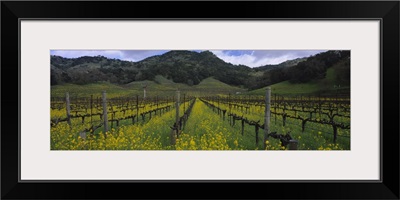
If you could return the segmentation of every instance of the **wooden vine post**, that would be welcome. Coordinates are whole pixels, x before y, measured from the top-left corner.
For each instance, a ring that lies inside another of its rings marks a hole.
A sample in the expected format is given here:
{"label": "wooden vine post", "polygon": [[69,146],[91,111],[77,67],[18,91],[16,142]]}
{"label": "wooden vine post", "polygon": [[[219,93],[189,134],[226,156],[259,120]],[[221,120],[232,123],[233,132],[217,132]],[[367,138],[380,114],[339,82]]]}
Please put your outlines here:
{"label": "wooden vine post", "polygon": [[297,150],[298,148],[298,141],[296,140],[290,140],[289,142],[288,149],[291,150]]}
{"label": "wooden vine post", "polygon": [[228,115],[230,124],[230,126],[232,122],[231,115],[231,95],[229,92],[228,99],[229,110]]}
{"label": "wooden vine post", "polygon": [[102,94],[103,111],[104,129],[104,132],[107,132],[108,130],[108,124],[107,109],[106,91],[103,91]]}
{"label": "wooden vine post", "polygon": [[180,92],[178,89],[176,92],[177,99],[176,97],[176,120],[175,118],[176,126],[176,134],[177,138],[179,135],[179,131],[180,127],[179,128],[180,122],[179,118],[180,119],[179,109],[180,105]]}
{"label": "wooden vine post", "polygon": [[183,94],[184,98],[183,103],[184,108],[183,106],[184,110],[185,113],[186,110],[185,106],[186,102],[186,96],[185,98],[186,94]]}
{"label": "wooden vine post", "polygon": [[180,92],[178,89],[176,92],[176,98],[175,107],[176,111],[175,124],[174,128],[171,132],[170,139],[171,137],[171,145],[175,145],[176,143],[176,137],[178,136],[179,132],[179,106]]}
{"label": "wooden vine post", "polygon": [[137,94],[136,96],[136,120],[137,124],[139,120],[139,99]]}
{"label": "wooden vine post", "polygon": [[71,119],[70,110],[70,105],[69,94],[70,93],[66,92],[66,108],[67,118],[67,122],[70,126],[71,125],[71,121],[70,117]]}
{"label": "wooden vine post", "polygon": [[271,88],[269,87],[266,88],[265,105],[265,115],[264,132],[264,149],[266,149],[266,143],[268,139],[269,130],[270,118],[270,114],[271,92]]}
{"label": "wooden vine post", "polygon": [[90,115],[91,125],[93,122],[92,123],[93,119],[92,121],[93,111],[93,95],[91,95],[90,104]]}

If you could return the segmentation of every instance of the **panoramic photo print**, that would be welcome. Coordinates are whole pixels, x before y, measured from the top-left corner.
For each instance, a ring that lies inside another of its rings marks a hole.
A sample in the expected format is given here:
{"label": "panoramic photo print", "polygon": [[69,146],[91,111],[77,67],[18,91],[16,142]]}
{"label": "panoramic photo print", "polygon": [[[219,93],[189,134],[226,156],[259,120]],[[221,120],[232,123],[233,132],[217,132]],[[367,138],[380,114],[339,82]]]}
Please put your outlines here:
{"label": "panoramic photo print", "polygon": [[350,150],[350,50],[214,50],[50,50],[51,85],[50,116],[50,150],[270,150],[274,151],[297,150]]}

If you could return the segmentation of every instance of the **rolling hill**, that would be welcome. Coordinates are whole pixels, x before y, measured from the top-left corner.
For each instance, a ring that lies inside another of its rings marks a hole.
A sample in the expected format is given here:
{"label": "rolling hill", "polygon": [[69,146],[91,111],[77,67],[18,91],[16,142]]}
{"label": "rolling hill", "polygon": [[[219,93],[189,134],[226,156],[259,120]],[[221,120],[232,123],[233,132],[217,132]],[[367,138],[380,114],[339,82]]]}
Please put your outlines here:
{"label": "rolling hill", "polygon": [[[344,83],[336,78],[341,75],[338,68],[342,65],[338,64],[328,69],[325,78],[317,80],[313,80],[306,83],[292,83],[289,81],[285,81],[271,85],[270,84],[271,89],[271,93],[275,94],[288,96],[295,95],[307,95],[311,94],[312,95],[334,95],[339,94],[350,95],[350,83]],[[253,95],[265,95],[265,91],[266,87],[254,90],[248,92],[248,94]]]}
{"label": "rolling hill", "polygon": [[220,59],[212,53],[208,51],[204,51],[199,53],[190,51],[170,51],[162,55],[150,57],[138,62],[131,62],[114,59],[110,59],[100,56],[91,57],[87,56],[73,59],[63,58],[59,56],[51,56],[51,84],[54,85],[65,83],[86,84],[101,81],[106,81],[118,84],[125,84],[134,81],[154,80],[158,74],[177,83],[182,83],[190,85],[198,85],[202,80],[212,76],[216,79],[228,84],[238,86],[244,84],[250,77],[249,73],[253,71],[251,68],[243,65],[235,65],[227,63]]}
{"label": "rolling hill", "polygon": [[180,83],[175,83],[161,76],[157,76],[155,81],[137,81],[122,85],[118,85],[106,82],[100,82],[83,85],[71,84],[66,84],[51,86],[51,97],[64,97],[66,92],[68,92],[72,98],[77,97],[89,97],[91,94],[95,97],[100,97],[103,91],[107,91],[107,98],[120,97],[132,97],[138,95],[142,97],[143,95],[143,86],[146,86],[146,91],[147,97],[154,97],[158,95],[169,96],[173,96],[178,88],[182,94],[184,94],[196,96],[235,93],[245,93],[246,89],[231,86],[213,78],[212,77],[205,79],[196,86],[190,86]]}
{"label": "rolling hill", "polygon": [[105,88],[113,89],[116,93],[131,94],[141,93],[145,85],[155,93],[170,93],[178,88],[183,91],[192,92],[227,93],[225,92],[244,93],[251,90],[250,94],[258,94],[259,89],[270,85],[281,93],[312,93],[326,91],[330,91],[329,86],[341,84],[343,89],[350,86],[350,51],[328,51],[306,58],[300,58],[286,61],[277,65],[269,65],[253,68],[242,65],[234,65],[223,61],[209,51],[198,52],[190,51],[170,51],[164,54],[150,57],[138,62],[133,62],[111,59],[101,56],[86,56],[71,59],[58,56],[51,56],[51,76],[52,94],[56,94],[53,90],[58,92],[68,88],[80,88],[87,93]]}

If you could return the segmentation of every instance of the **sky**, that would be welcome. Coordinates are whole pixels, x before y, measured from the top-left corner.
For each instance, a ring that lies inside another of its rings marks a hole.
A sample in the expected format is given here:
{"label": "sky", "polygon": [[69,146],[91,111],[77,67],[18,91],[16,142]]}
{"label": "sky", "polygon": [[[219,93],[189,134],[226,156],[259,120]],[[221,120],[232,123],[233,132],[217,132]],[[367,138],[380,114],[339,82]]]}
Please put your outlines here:
{"label": "sky", "polygon": [[[241,64],[251,67],[257,67],[262,66],[268,64],[278,64],[288,60],[299,58],[306,57],[327,51],[325,50],[209,50],[213,53],[218,57],[226,62],[231,63],[236,65]],[[51,50],[50,53],[52,55],[56,55],[68,58],[77,58],[83,56],[96,56],[100,55],[108,58],[112,58],[129,61],[137,62],[151,56],[164,54],[170,50]],[[201,52],[203,50],[192,50],[197,52]]]}

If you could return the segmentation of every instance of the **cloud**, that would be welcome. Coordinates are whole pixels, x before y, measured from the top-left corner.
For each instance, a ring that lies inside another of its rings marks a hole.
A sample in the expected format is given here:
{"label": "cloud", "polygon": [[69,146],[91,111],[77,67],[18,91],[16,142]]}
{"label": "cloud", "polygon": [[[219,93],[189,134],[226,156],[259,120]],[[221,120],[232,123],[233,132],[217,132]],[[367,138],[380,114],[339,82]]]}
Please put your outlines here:
{"label": "cloud", "polygon": [[234,55],[230,53],[232,52],[220,51],[216,50],[218,51],[212,50],[214,51],[210,51],[213,53],[218,57],[226,62],[227,62],[238,65],[239,64],[243,64],[251,67],[253,67],[248,64],[253,64],[255,63],[257,58],[254,56],[250,54]]}
{"label": "cloud", "polygon": [[228,62],[236,65],[241,64],[251,67],[257,67],[262,66],[268,64],[278,64],[288,60],[299,58],[306,57],[317,54],[326,50],[211,50],[215,55],[226,62]]}

